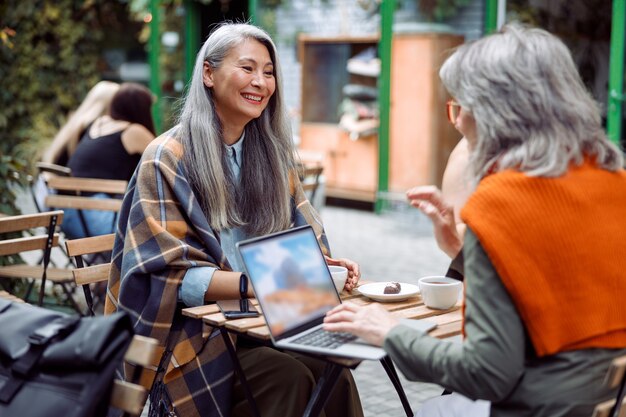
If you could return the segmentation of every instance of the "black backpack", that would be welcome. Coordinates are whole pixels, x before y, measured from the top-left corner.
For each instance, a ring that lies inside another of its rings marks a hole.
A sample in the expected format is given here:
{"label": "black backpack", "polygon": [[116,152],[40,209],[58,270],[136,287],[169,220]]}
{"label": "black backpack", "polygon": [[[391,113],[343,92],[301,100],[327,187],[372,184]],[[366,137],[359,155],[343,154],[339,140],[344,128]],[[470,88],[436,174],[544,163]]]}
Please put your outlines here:
{"label": "black backpack", "polygon": [[47,417],[52,416],[75,417],[97,417],[106,416],[116,369],[121,367],[123,357],[133,336],[131,320],[126,314],[116,313],[108,316],[88,317],[81,318],[21,303],[15,303],[0,299],[0,417]]}

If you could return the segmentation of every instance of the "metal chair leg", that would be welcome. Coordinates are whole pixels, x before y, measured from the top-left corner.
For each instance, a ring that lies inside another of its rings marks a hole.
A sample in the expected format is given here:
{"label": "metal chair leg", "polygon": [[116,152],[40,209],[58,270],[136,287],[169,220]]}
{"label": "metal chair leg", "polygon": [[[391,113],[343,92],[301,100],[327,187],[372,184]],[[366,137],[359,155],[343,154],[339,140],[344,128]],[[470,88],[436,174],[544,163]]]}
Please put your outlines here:
{"label": "metal chair leg", "polygon": [[224,341],[234,366],[237,374],[243,387],[246,397],[251,409],[253,416],[260,417],[260,414],[258,408],[246,379],[240,363],[237,356],[235,349],[231,341],[227,331],[222,326],[219,329]]}
{"label": "metal chair leg", "polygon": [[401,384],[401,382],[393,364],[393,363],[387,354],[384,358],[380,359],[381,364],[387,373],[397,392],[407,417],[411,417],[414,415],[407,397]]}
{"label": "metal chair leg", "polygon": [[318,381],[305,410],[303,417],[315,417],[319,416],[328,399],[329,395],[336,384],[339,376],[343,369],[341,365],[331,363],[327,363],[323,374]]}
{"label": "metal chair leg", "polygon": [[35,281],[34,279],[30,279],[29,282],[28,286],[23,299],[25,300],[23,301],[29,302],[29,298],[31,294],[34,287]]}
{"label": "metal chair leg", "polygon": [[613,417],[618,417],[620,414],[620,409],[625,396],[626,396],[626,375],[624,375],[620,384],[618,392],[616,399],[616,402],[611,411],[610,416]]}

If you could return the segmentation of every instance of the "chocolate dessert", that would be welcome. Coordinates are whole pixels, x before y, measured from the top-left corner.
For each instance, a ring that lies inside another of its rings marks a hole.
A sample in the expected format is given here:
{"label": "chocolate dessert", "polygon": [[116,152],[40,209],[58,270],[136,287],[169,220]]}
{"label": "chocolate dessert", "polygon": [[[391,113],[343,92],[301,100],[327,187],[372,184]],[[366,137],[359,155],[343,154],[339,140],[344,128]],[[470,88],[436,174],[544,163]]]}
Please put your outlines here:
{"label": "chocolate dessert", "polygon": [[396,294],[400,293],[401,289],[401,284],[397,282],[390,282],[385,286],[384,290],[384,294]]}

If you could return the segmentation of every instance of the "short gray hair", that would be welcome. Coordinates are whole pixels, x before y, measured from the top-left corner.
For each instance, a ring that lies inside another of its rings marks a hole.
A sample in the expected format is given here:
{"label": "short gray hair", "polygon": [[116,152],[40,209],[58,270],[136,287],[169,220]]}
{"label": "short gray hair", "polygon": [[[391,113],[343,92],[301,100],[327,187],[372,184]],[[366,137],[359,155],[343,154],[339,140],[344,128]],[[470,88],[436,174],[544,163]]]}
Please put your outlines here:
{"label": "short gray hair", "polygon": [[[179,120],[180,128],[177,135],[183,146],[183,164],[190,182],[211,227],[218,231],[225,228],[243,226],[248,234],[259,235],[288,228],[291,220],[291,200],[289,177],[295,166],[293,144],[290,125],[283,100],[281,72],[275,45],[264,30],[249,24],[228,22],[219,25],[210,35],[197,55],[189,89],[183,103]],[[233,178],[227,165],[221,125],[215,109],[211,90],[203,84],[203,68],[205,60],[214,69],[219,68],[225,58],[232,49],[248,39],[255,39],[267,48],[274,67],[275,91],[262,115],[246,125],[240,187],[235,187]]]}
{"label": "short gray hair", "polygon": [[587,157],[594,158],[600,168],[613,171],[622,167],[623,157],[619,149],[608,140],[602,127],[599,107],[585,87],[578,73],[570,52],[563,42],[546,31],[538,28],[528,28],[516,23],[504,25],[500,32],[461,46],[444,64],[439,73],[445,87],[461,106],[472,114],[476,122],[477,141],[470,157],[470,172],[476,182],[490,172],[514,168],[533,176],[553,177],[563,175],[571,163],[578,165]]}

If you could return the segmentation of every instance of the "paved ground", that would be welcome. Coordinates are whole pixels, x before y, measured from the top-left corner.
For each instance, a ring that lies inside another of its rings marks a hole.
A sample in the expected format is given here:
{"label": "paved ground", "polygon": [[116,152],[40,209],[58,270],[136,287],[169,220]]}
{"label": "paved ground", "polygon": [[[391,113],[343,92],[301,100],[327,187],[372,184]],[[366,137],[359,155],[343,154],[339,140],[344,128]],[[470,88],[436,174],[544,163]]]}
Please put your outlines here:
{"label": "paved ground", "polygon": [[[358,262],[361,266],[363,279],[375,281],[394,280],[416,284],[419,277],[442,274],[446,271],[449,260],[437,247],[433,237],[431,224],[427,218],[403,202],[396,202],[380,214],[367,211],[331,206],[325,206],[320,209],[331,247],[334,256],[349,258]],[[359,365],[354,373],[366,417],[401,417],[405,415],[397,394],[380,363],[366,361]],[[442,388],[433,384],[409,382],[400,374],[403,386],[414,412],[425,399],[438,395],[442,392]],[[36,212],[29,194],[19,194],[18,203],[25,213]]]}
{"label": "paved ground", "polygon": [[[363,279],[378,281],[396,280],[403,282],[416,283],[421,276],[445,274],[450,259],[438,249],[433,237],[431,225],[428,219],[416,210],[403,203],[396,203],[391,209],[379,214],[364,211],[328,206],[321,208],[321,212],[331,247],[334,256],[351,258],[361,265]],[[366,361],[357,367],[354,373],[366,417],[400,417],[405,415],[397,394],[380,363]],[[441,394],[442,388],[434,384],[409,382],[400,374],[403,386],[414,412],[425,399]]]}

